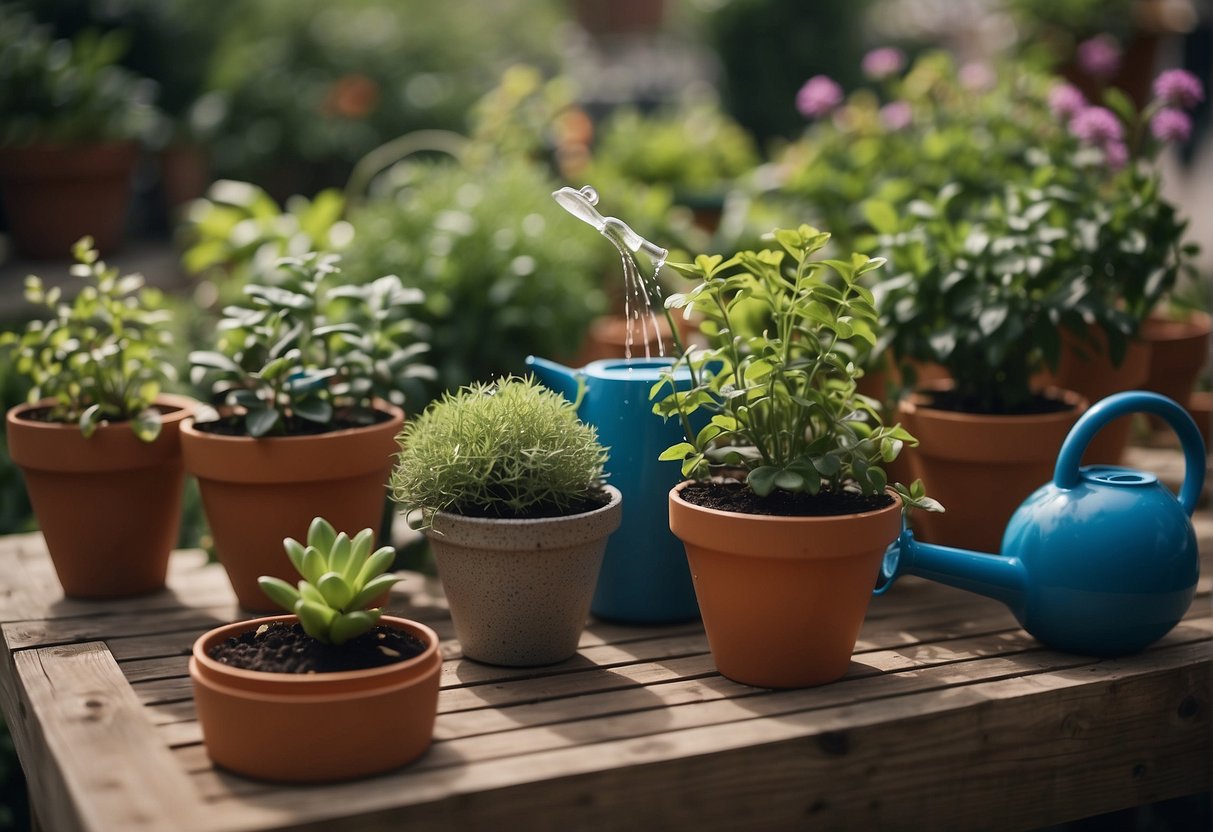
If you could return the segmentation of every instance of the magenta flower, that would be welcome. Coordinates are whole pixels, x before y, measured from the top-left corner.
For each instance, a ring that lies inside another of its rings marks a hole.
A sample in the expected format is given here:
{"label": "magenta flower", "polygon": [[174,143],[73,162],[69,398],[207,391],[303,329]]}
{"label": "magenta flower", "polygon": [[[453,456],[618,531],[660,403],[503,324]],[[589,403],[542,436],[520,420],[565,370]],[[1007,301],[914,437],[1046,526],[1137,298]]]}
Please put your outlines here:
{"label": "magenta flower", "polygon": [[874,80],[880,80],[894,75],[902,71],[905,65],[905,55],[901,50],[893,47],[882,47],[870,51],[863,57],[861,66],[865,75]]}
{"label": "magenta flower", "polygon": [[891,131],[899,131],[908,127],[912,123],[913,113],[911,105],[904,101],[893,101],[883,106],[879,112],[880,119],[886,128]]}
{"label": "magenta flower", "polygon": [[1051,111],[1057,119],[1071,119],[1087,107],[1087,103],[1081,91],[1071,84],[1065,83],[1059,83],[1050,90],[1048,97],[1048,103]]}
{"label": "magenta flower", "polygon": [[1167,104],[1189,110],[1205,98],[1202,82],[1190,72],[1180,69],[1172,69],[1161,73],[1154,81],[1153,89],[1155,97]]}
{"label": "magenta flower", "polygon": [[1113,112],[1103,107],[1088,107],[1074,116],[1069,125],[1070,132],[1086,144],[1096,146],[1106,150],[1110,144],[1123,143],[1123,129],[1120,121]]}
{"label": "magenta flower", "polygon": [[1102,147],[1105,163],[1109,169],[1116,170],[1124,168],[1129,159],[1129,154],[1127,146],[1122,141],[1112,141]]}
{"label": "magenta flower", "polygon": [[973,62],[967,64],[960,69],[958,75],[958,81],[963,88],[972,91],[981,91],[989,89],[993,86],[996,80],[996,76],[989,66],[979,62]]}
{"label": "magenta flower", "polygon": [[1164,108],[1154,115],[1151,121],[1151,130],[1156,139],[1163,142],[1174,142],[1179,143],[1186,142],[1191,135],[1192,125],[1190,117],[1180,110],[1172,108]]}
{"label": "magenta flower", "polygon": [[1077,48],[1077,56],[1080,67],[1088,74],[1097,78],[1108,78],[1115,74],[1119,68],[1122,54],[1119,44],[1111,35],[1102,34],[1091,38],[1079,44]]}
{"label": "magenta flower", "polygon": [[840,105],[843,100],[843,92],[840,86],[832,79],[824,75],[816,75],[806,81],[797,94],[796,105],[799,112],[807,118],[819,118],[828,114]]}

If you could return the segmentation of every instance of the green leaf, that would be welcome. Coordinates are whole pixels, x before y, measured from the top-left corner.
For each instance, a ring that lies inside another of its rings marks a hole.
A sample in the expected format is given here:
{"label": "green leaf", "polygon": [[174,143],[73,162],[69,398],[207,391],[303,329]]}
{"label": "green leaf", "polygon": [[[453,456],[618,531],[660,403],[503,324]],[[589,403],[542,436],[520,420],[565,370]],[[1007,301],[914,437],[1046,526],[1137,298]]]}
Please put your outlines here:
{"label": "green leaf", "polygon": [[245,425],[249,435],[256,438],[266,435],[277,425],[281,417],[280,413],[277,409],[266,407],[251,409],[245,415]]}
{"label": "green leaf", "polygon": [[194,351],[189,354],[189,362],[194,366],[221,370],[234,373],[240,373],[241,369],[237,363],[227,356],[219,352],[213,351]]}
{"label": "green leaf", "polygon": [[315,547],[309,545],[304,551],[300,573],[310,584],[315,584],[327,570],[327,562],[325,556]]}
{"label": "green leaf", "polygon": [[292,564],[300,575],[304,574],[305,547],[300,543],[294,539],[289,537],[284,539],[283,543],[285,551]]}
{"label": "green leaf", "polygon": [[356,637],[370,631],[378,622],[380,615],[379,611],[356,610],[336,616],[330,628],[329,635],[332,644],[339,646]]}
{"label": "green leaf", "polygon": [[100,404],[93,404],[82,412],[79,418],[79,427],[82,434],[85,439],[90,438],[95,432],[103,420]]}
{"label": "green leaf", "polygon": [[330,634],[330,626],[337,615],[335,611],[326,606],[301,599],[295,606],[295,612],[305,632],[320,641],[326,643],[331,643]]}
{"label": "green leaf", "polygon": [[766,497],[775,490],[777,477],[781,473],[779,469],[773,466],[761,466],[750,471],[746,479],[747,484],[759,497]]}
{"label": "green leaf", "polygon": [[897,213],[891,204],[880,200],[870,199],[863,202],[861,208],[865,218],[875,231],[881,234],[893,234],[897,232],[898,220]]}
{"label": "green leaf", "polygon": [[356,609],[364,607],[390,588],[401,579],[398,575],[387,573],[378,576],[369,581],[348,603],[347,608]]}
{"label": "green leaf", "polygon": [[374,541],[374,533],[369,527],[361,531],[352,539],[351,548],[351,554],[343,573],[347,580],[354,581],[357,577],[368,558]]}
{"label": "green leaf", "polygon": [[394,547],[386,546],[380,548],[370,555],[359,571],[353,584],[360,591],[371,580],[390,568],[395,561],[396,553]]}
{"label": "green leaf", "polygon": [[790,492],[798,492],[804,489],[806,484],[805,478],[801,475],[795,472],[789,470],[785,470],[778,473],[774,479],[774,486],[779,489]]}
{"label": "green leaf", "polygon": [[140,411],[131,422],[132,428],[137,438],[144,442],[151,442],[156,440],[162,431],[162,420],[160,411],[152,406]]}
{"label": "green leaf", "polygon": [[663,451],[659,456],[659,460],[663,461],[682,460],[686,459],[687,455],[695,453],[697,449],[693,445],[688,442],[682,442],[671,446]]}
{"label": "green leaf", "polygon": [[293,612],[297,603],[301,600],[301,595],[294,587],[280,579],[268,576],[260,576],[257,583],[268,598],[289,612]]}
{"label": "green leaf", "polygon": [[307,537],[307,544],[325,553],[331,550],[337,534],[335,529],[328,521],[321,517],[315,517],[310,524]]}
{"label": "green leaf", "polygon": [[354,596],[353,590],[343,576],[335,571],[330,571],[323,574],[315,586],[325,599],[329,606],[338,610],[345,608]]}
{"label": "green leaf", "polygon": [[292,409],[296,415],[314,423],[327,424],[332,420],[333,412],[332,404],[326,400],[314,397],[295,401]]}
{"label": "green leaf", "polygon": [[329,569],[333,572],[343,575],[349,562],[352,550],[352,541],[345,532],[340,532],[336,537],[329,551],[328,558]]}

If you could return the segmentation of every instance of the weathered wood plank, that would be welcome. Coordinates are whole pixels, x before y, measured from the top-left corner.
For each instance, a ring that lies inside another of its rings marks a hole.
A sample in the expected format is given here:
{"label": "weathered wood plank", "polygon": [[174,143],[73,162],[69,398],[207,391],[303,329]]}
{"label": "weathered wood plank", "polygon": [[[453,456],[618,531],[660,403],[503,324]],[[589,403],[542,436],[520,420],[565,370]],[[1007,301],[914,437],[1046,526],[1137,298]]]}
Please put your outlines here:
{"label": "weathered wood plank", "polygon": [[19,710],[21,758],[36,797],[41,821],[49,828],[64,832],[75,830],[189,830],[197,827],[198,795],[144,717],[141,707],[103,644],[92,643],[22,651],[15,655],[21,706]]}

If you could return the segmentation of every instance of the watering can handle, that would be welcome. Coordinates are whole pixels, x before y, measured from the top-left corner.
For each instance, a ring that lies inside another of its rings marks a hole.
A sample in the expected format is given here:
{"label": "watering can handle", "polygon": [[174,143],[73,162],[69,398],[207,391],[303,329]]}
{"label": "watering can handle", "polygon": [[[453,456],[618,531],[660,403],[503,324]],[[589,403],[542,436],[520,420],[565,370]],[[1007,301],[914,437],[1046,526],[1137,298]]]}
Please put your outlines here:
{"label": "watering can handle", "polygon": [[1114,394],[1100,401],[1085,412],[1070,431],[1063,443],[1057,461],[1054,474],[1054,484],[1060,488],[1074,488],[1078,482],[1080,461],[1091,439],[1107,424],[1119,417],[1138,412],[1150,413],[1164,419],[1179,437],[1185,458],[1185,478],[1178,497],[1180,504],[1189,516],[1194,512],[1204,482],[1206,461],[1204,444],[1197,425],[1187,411],[1171,399],[1156,393],[1144,391],[1128,391]]}

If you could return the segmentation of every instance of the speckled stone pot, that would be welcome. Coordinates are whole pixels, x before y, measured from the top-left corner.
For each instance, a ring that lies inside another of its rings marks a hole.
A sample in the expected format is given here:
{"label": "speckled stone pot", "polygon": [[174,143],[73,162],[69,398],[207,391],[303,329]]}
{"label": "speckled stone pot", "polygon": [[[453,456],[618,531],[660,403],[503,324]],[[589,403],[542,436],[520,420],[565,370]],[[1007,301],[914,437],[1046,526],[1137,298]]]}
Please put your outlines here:
{"label": "speckled stone pot", "polygon": [[536,666],[557,663],[574,655],[587,617],[608,537],[621,524],[621,498],[619,489],[607,486],[612,500],[600,509],[572,516],[531,520],[474,519],[447,513],[437,513],[428,534],[464,656],[481,662],[509,666]]}

